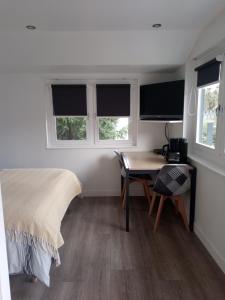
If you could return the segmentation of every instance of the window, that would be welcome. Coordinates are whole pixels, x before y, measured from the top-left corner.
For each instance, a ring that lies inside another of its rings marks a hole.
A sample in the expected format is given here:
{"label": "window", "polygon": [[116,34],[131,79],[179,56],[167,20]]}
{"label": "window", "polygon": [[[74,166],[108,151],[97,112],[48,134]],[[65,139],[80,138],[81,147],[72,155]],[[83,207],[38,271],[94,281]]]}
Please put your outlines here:
{"label": "window", "polygon": [[129,141],[130,135],[130,130],[129,126],[130,118],[130,84],[102,84],[96,86],[97,110],[97,141]]}
{"label": "window", "polygon": [[52,90],[53,112],[55,118],[56,140],[69,140],[67,141],[76,140],[87,140],[87,112],[86,89],[85,85],[66,85],[52,85]]}
{"label": "window", "polygon": [[217,126],[217,116],[219,108],[219,82],[214,84],[210,84],[204,87],[198,89],[198,104],[197,133],[196,138],[197,136],[197,142],[204,145],[215,149],[216,138]]}
{"label": "window", "polygon": [[87,81],[83,84],[67,83],[66,84],[50,83],[50,98],[47,114],[47,145],[49,148],[86,147],[107,147],[134,146],[136,142],[137,126],[137,116],[138,88],[137,81],[133,81],[124,83],[97,83],[92,80],[91,82]]}
{"label": "window", "polygon": [[224,74],[222,74],[221,61],[218,61],[215,59],[209,61],[195,69],[197,72],[198,105],[197,113],[196,132],[196,137],[195,152],[203,158],[211,160],[217,163],[222,154],[224,154],[225,131],[224,124],[224,100],[222,95],[224,91]]}

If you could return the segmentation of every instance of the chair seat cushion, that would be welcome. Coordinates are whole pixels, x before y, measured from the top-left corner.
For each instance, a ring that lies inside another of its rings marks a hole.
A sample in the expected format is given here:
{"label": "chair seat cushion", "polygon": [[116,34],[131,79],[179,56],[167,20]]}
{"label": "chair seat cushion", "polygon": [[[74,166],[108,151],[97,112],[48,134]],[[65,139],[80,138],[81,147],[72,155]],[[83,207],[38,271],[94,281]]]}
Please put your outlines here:
{"label": "chair seat cushion", "polygon": [[154,191],[166,196],[170,196],[183,194],[185,192],[189,189],[190,185],[190,179],[189,174],[185,172],[183,168],[175,167],[171,168],[167,167],[162,170],[157,178],[156,182],[153,189]]}

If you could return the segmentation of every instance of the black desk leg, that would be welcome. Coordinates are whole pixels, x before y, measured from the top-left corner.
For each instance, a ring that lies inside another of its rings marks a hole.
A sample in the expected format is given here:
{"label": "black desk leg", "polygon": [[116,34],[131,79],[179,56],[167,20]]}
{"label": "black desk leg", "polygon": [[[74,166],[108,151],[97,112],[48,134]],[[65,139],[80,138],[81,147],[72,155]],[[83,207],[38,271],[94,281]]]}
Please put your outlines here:
{"label": "black desk leg", "polygon": [[195,210],[195,206],[196,190],[196,180],[197,168],[196,170],[195,166],[191,172],[191,187],[190,204],[190,208],[189,221],[189,225],[190,231],[193,231],[194,229]]}
{"label": "black desk leg", "polygon": [[125,182],[126,186],[126,209],[125,207],[126,215],[126,231],[129,232],[129,207],[130,203],[128,202],[130,202],[129,191],[129,176],[130,175],[126,174]]}

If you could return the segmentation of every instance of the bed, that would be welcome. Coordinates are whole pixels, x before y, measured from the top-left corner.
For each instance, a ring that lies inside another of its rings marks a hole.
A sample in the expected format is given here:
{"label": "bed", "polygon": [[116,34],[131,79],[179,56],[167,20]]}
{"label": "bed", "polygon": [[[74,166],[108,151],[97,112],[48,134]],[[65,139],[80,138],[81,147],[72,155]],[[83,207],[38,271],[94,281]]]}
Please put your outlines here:
{"label": "bed", "polygon": [[0,181],[2,188],[3,208],[6,234],[9,274],[15,274],[24,273],[37,278],[49,287],[50,279],[49,274],[52,263],[57,266],[61,264],[58,250],[64,243],[60,230],[61,222],[70,203],[74,198],[81,193],[81,185],[76,175],[69,170],[61,169],[5,169],[0,171]]}

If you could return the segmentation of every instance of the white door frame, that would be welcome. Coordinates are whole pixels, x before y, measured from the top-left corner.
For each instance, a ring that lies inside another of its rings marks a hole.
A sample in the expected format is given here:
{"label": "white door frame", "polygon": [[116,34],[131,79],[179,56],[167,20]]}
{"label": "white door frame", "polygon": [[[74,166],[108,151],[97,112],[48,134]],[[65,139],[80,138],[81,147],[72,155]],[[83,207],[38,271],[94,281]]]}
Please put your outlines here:
{"label": "white door frame", "polygon": [[0,258],[1,256],[0,263],[0,300],[9,300],[11,299],[10,292],[9,280],[8,267],[7,257],[6,246],[5,234],[4,223],[3,212],[2,201],[1,188],[1,184],[0,186]]}

